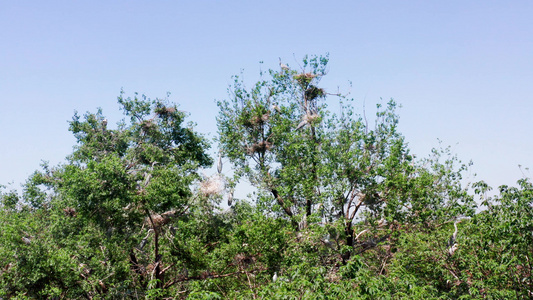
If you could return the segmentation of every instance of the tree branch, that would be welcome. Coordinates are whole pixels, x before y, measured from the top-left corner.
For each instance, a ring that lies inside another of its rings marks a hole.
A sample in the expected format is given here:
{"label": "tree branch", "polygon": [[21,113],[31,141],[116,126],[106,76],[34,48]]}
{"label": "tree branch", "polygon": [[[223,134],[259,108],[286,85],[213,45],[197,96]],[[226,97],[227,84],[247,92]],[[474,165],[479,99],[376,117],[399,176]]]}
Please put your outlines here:
{"label": "tree branch", "polygon": [[173,280],[171,280],[164,284],[163,289],[165,289],[177,283],[182,282],[193,280],[201,280],[217,278],[222,278],[232,276],[239,274],[254,273],[254,272],[263,271],[267,270],[267,268],[263,267],[249,271],[244,270],[223,274],[210,274],[212,273],[203,274],[199,276],[194,276],[190,277],[182,276]]}

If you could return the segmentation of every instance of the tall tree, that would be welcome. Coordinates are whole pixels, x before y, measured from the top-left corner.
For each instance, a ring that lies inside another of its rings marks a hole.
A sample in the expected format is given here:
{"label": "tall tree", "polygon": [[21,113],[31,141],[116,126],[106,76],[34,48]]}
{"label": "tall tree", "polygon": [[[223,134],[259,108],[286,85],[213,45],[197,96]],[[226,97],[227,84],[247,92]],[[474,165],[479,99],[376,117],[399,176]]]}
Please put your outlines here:
{"label": "tall tree", "polygon": [[[198,169],[212,165],[212,160],[205,152],[210,147],[206,139],[193,130],[193,123],[185,123],[186,114],[167,101],[158,99],[153,100],[136,94],[134,98],[125,98],[122,92],[118,100],[127,119],[123,120],[115,127],[109,126],[100,109],[95,113],[75,114],[69,128],[77,139],[77,145],[65,164],[52,168],[45,166],[42,172],[35,173],[25,187],[25,200],[38,209],[60,209],[53,227],[70,224],[71,228],[62,228],[63,234],[72,235],[62,241],[87,270],[92,263],[92,255],[84,256],[72,243],[76,236],[92,247],[92,252],[101,252],[100,259],[109,267],[107,280],[123,280],[122,285],[128,282],[133,286],[139,286],[141,292],[149,289],[161,291],[172,278],[165,281],[164,275],[173,272],[177,274],[181,270],[172,270],[167,248],[162,250],[162,234],[168,232],[168,222],[184,215],[193,203],[192,183],[199,178]],[[89,274],[81,274],[103,294],[114,295],[107,292],[115,285],[101,278],[94,282]],[[94,233],[92,237],[87,235],[88,230]]]}
{"label": "tall tree", "polygon": [[[365,241],[352,225],[358,220],[365,220],[375,228],[381,219],[381,224],[393,224],[408,217],[428,217],[421,212],[431,212],[460,201],[471,202],[457,179],[463,169],[454,170],[453,159],[449,160],[450,165],[440,163],[437,158],[430,159],[424,164],[418,163],[410,153],[404,138],[398,131],[397,105],[392,99],[384,107],[379,104],[373,127],[369,125],[365,116],[358,115],[351,104],[352,100],[338,93],[331,93],[318,85],[326,74],[328,57],[306,56],[297,70],[283,64],[280,71],[261,72],[261,79],[251,88],[247,88],[242,78],[236,76],[230,91],[230,99],[218,101],[220,112],[218,117],[219,139],[224,154],[234,165],[237,175],[246,177],[261,193],[258,204],[266,206],[290,219],[294,227],[302,230],[311,217],[342,224],[346,245],[366,249],[387,238],[388,234]],[[336,114],[327,110],[327,105],[334,97],[339,99],[340,113]],[[438,191],[449,196],[435,200],[429,198]],[[429,181],[435,182],[432,187],[425,186]],[[459,190],[451,195],[452,187]]]}

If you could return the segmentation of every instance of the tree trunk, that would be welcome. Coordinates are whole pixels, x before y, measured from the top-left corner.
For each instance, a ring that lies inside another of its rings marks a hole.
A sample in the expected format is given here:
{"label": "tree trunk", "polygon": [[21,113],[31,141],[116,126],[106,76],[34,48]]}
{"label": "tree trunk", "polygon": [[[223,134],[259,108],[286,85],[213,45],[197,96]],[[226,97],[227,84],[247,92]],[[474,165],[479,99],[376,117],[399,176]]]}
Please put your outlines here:
{"label": "tree trunk", "polygon": [[291,219],[291,223],[296,230],[298,229],[298,221],[297,223],[295,219],[294,221],[294,216],[291,210],[289,206],[288,208],[283,199],[276,189],[271,189],[271,192],[278,203],[283,209],[287,215]]}

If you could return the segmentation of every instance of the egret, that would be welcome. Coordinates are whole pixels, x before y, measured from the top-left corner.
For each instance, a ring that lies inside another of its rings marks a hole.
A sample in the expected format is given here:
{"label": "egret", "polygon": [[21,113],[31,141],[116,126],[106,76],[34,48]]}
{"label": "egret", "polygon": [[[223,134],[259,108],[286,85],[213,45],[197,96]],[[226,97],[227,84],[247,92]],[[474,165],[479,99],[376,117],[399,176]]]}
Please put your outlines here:
{"label": "egret", "polygon": [[298,125],[295,130],[298,130],[304,126],[309,122],[307,121],[309,120],[305,119],[301,121]]}
{"label": "egret", "polygon": [[457,245],[456,243],[452,245],[448,250],[449,255],[452,256],[454,253],[458,248],[458,243]]}
{"label": "egret", "polygon": [[[143,184],[145,188],[147,187],[150,182],[152,175],[153,174],[149,173],[145,172],[145,179]],[[157,164],[157,162],[155,161],[153,162],[152,163],[150,169],[149,167],[150,172],[152,172],[154,168],[155,164]]]}
{"label": "egret", "polygon": [[142,251],[147,242],[147,239],[142,239],[142,240],[138,248]]}
{"label": "egret", "polygon": [[143,238],[138,248],[138,249],[142,251],[144,247],[148,241],[148,238],[151,232],[155,230],[151,229],[149,229],[147,232],[147,234],[145,238]]}
{"label": "egret", "polygon": [[378,222],[378,227],[382,227],[387,225],[387,221],[383,218],[381,218]]}
{"label": "egret", "polygon": [[454,252],[458,249],[458,245],[456,242],[458,230],[457,224],[461,222],[463,220],[461,219],[456,219],[456,221],[454,223],[454,227],[455,229],[447,244],[448,248],[448,252],[450,256],[454,254]]}
{"label": "egret", "polygon": [[151,179],[152,175],[151,173],[145,173],[145,177],[144,184],[143,182],[144,187],[147,187]]}
{"label": "egret", "polygon": [[280,57],[279,58],[279,64],[282,70],[284,71],[288,71],[289,69],[289,67],[287,65],[283,64]]}
{"label": "egret", "polygon": [[234,193],[234,189],[232,188],[228,194],[228,198],[227,200],[228,206],[231,206],[232,204]]}
{"label": "egret", "polygon": [[450,248],[455,244],[457,236],[458,230],[457,223],[461,222],[459,221],[461,220],[457,220],[454,222],[454,226],[455,230],[451,237],[450,238],[448,242],[448,247]]}
{"label": "egret", "polygon": [[330,239],[330,235],[328,234],[322,239],[324,240],[322,240],[326,247],[327,246],[329,248],[334,249],[335,251],[335,247],[333,243]]}
{"label": "egret", "polygon": [[220,175],[222,172],[223,165],[222,160],[222,155],[220,150],[218,160],[217,170]]}

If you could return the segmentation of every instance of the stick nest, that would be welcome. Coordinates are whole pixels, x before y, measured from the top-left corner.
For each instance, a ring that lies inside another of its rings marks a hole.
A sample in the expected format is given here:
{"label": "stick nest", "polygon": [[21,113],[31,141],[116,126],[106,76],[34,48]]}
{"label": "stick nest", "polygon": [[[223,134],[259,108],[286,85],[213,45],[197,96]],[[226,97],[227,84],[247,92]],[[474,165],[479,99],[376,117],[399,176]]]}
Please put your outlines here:
{"label": "stick nest", "polygon": [[272,143],[267,141],[263,141],[256,143],[251,146],[247,147],[246,150],[249,155],[252,155],[256,153],[264,153],[272,148]]}

